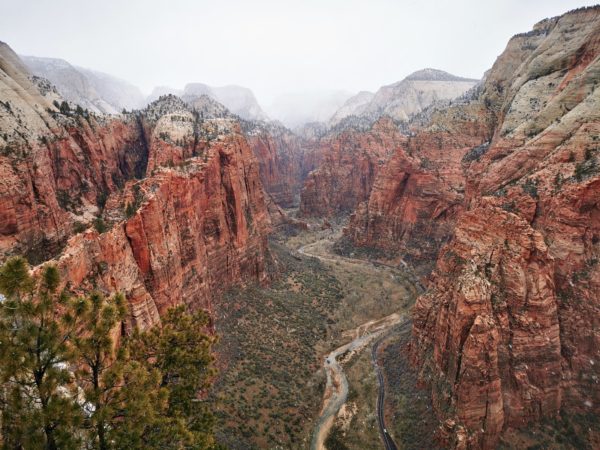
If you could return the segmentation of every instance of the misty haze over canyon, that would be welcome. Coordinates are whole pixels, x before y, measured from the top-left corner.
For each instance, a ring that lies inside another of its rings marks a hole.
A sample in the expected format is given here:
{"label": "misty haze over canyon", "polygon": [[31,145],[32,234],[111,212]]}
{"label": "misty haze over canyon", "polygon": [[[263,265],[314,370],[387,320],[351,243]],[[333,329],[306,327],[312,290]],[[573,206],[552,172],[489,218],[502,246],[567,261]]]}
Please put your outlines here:
{"label": "misty haze over canyon", "polygon": [[0,6],[0,394],[0,441],[3,448],[34,449],[377,449],[596,449],[600,438],[600,6],[573,1],[413,2],[190,2],[38,2],[4,0]]}

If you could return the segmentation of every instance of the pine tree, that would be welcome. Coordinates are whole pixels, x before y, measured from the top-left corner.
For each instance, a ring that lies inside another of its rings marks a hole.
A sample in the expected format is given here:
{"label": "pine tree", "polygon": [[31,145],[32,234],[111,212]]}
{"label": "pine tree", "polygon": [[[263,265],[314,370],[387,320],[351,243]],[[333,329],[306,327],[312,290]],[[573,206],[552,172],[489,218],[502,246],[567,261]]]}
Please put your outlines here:
{"label": "pine tree", "polygon": [[8,260],[0,269],[0,355],[0,444],[7,449],[57,449],[96,448],[102,450],[129,448],[162,449],[215,449],[213,433],[213,417],[207,404],[198,395],[208,388],[214,373],[211,347],[215,339],[204,332],[209,319],[204,312],[188,314],[182,306],[169,310],[163,320],[162,325],[143,332],[135,331],[129,339],[121,329],[127,314],[126,302],[121,294],[108,299],[99,293],[75,300],[59,290],[60,282],[58,270],[49,264],[35,277],[31,276],[27,262],[19,257]]}
{"label": "pine tree", "polygon": [[101,450],[132,448],[161,449],[170,448],[174,436],[190,434],[181,426],[177,429],[163,417],[168,405],[168,391],[160,385],[162,377],[159,370],[130,359],[127,342],[116,342],[115,337],[126,339],[120,327],[127,315],[125,300],[122,295],[116,295],[111,299],[107,299],[99,293],[95,293],[80,301],[78,314],[81,321],[80,327],[83,332],[73,340],[76,349],[80,368],[77,372],[78,384],[83,387],[88,415],[86,425],[89,446]]}
{"label": "pine tree", "polygon": [[74,331],[76,322],[73,316],[69,297],[59,290],[59,275],[55,266],[47,265],[38,277],[30,277],[28,264],[23,258],[15,257],[7,261],[0,269],[0,292],[4,297],[0,309],[0,336],[2,340],[0,363],[2,439],[4,448],[44,448],[48,450],[78,448],[77,427],[81,421],[81,410],[76,401],[76,392],[69,366],[74,359],[68,343]]}
{"label": "pine tree", "polygon": [[107,419],[111,423],[107,433],[110,444],[107,448],[122,449],[135,449],[142,448],[150,450],[154,449],[183,448],[178,445],[170,445],[179,441],[171,438],[186,431],[177,429],[173,434],[163,421],[161,414],[166,408],[168,403],[168,391],[160,385],[161,375],[157,370],[150,370],[139,362],[130,360],[125,350],[121,370],[113,372],[118,383],[119,388],[114,391],[114,396],[111,400],[110,414]]}
{"label": "pine tree", "polygon": [[131,345],[133,358],[144,363],[149,369],[158,371],[161,375],[161,386],[168,391],[168,405],[163,414],[163,425],[171,429],[171,442],[178,438],[182,446],[197,448],[212,448],[214,444],[213,433],[214,418],[208,406],[198,395],[208,388],[215,373],[211,348],[216,339],[206,334],[205,330],[208,324],[208,316],[202,310],[193,314],[186,313],[184,305],[169,310],[163,319],[161,327],[155,327],[143,333],[134,333]]}
{"label": "pine tree", "polygon": [[90,439],[96,449],[107,450],[111,447],[107,436],[119,405],[118,400],[118,390],[121,386],[123,376],[124,352],[116,350],[118,344],[112,337],[120,331],[120,324],[125,320],[127,311],[124,297],[119,294],[108,300],[99,293],[93,293],[89,297],[80,299],[78,306],[78,317],[81,323],[81,332],[72,340],[77,353],[78,365],[77,378],[79,386],[83,389],[88,416],[85,422],[89,431]]}
{"label": "pine tree", "polygon": [[71,110],[69,105],[66,101],[62,101],[60,105],[60,112],[67,115],[70,114]]}

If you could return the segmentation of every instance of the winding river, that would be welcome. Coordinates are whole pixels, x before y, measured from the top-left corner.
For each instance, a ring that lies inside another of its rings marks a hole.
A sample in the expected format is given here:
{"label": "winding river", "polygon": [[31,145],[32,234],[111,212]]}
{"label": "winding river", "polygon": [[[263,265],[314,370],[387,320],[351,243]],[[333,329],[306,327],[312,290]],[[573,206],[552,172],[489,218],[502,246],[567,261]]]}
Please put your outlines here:
{"label": "winding river", "polygon": [[[325,450],[324,442],[328,435],[334,422],[337,413],[346,401],[348,393],[348,381],[339,359],[352,357],[361,351],[392,327],[404,321],[405,317],[396,312],[388,316],[366,322],[343,334],[353,337],[351,341],[331,351],[322,362],[326,375],[326,385],[323,397],[323,406],[314,428],[311,443],[311,450]],[[303,255],[317,258],[323,261],[336,263],[340,259],[354,264],[374,266],[372,262],[352,258],[337,256],[324,256],[310,252],[310,248],[320,243],[317,241],[299,248],[297,252]],[[378,415],[383,436],[384,443],[387,443],[386,438],[393,443],[381,423],[382,413],[382,406],[378,401]],[[381,376],[379,378],[381,395],[383,388]]]}

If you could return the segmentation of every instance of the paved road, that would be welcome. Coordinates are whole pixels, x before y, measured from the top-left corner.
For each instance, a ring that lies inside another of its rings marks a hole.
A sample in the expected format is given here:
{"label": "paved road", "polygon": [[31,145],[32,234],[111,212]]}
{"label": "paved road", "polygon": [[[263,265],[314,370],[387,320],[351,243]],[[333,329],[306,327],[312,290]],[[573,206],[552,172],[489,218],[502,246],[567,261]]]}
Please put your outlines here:
{"label": "paved road", "polygon": [[371,340],[379,334],[371,333],[366,335],[358,337],[352,341],[336,349],[328,354],[324,362],[324,368],[327,376],[327,380],[321,414],[315,426],[311,443],[311,449],[316,450],[320,450],[324,448],[324,442],[334,421],[335,416],[346,401],[348,393],[348,383],[342,367],[337,360],[339,356],[344,354],[349,351],[357,351]]}
{"label": "paved road", "polygon": [[384,401],[385,397],[385,385],[382,371],[378,365],[377,356],[377,349],[381,339],[375,342],[372,348],[372,360],[377,374],[379,389],[378,388],[377,408],[376,406],[377,411],[378,423],[381,436],[386,450],[397,450],[397,448],[385,425]]}
{"label": "paved road", "polygon": [[[391,327],[406,320],[398,313],[376,320],[371,320],[359,326],[350,333],[355,339],[329,353],[325,359],[323,366],[327,377],[326,385],[321,413],[316,422],[311,442],[311,450],[323,450],[325,440],[333,424],[336,415],[346,400],[348,393],[348,383],[342,367],[337,360],[339,356],[351,352],[359,352],[371,342]],[[385,428],[383,413],[384,387],[383,378],[376,361],[375,355],[377,343],[373,348],[373,360],[379,381],[379,391],[377,403],[380,430],[386,450],[398,450]],[[375,262],[339,256],[328,257],[311,253],[309,249],[319,241],[298,248],[298,253],[306,256],[315,257],[323,261],[332,262],[343,260],[356,264],[376,266]],[[394,269],[398,270],[398,268],[389,266]]]}

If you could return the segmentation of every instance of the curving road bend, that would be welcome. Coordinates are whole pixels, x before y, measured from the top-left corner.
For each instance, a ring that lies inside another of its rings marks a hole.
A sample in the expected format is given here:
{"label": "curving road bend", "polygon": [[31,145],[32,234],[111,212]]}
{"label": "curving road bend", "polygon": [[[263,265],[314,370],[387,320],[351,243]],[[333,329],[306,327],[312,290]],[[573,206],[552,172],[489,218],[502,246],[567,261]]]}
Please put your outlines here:
{"label": "curving road bend", "polygon": [[[353,340],[337,348],[328,354],[323,364],[327,379],[321,412],[314,429],[311,444],[311,450],[325,450],[324,443],[334,422],[335,416],[346,401],[348,393],[348,381],[338,360],[339,356],[346,357],[358,353],[376,339],[382,337],[385,331],[398,324],[405,321],[404,317],[397,313],[379,319],[369,321],[344,334],[354,336]],[[380,433],[386,450],[397,450],[396,445],[385,427],[384,416],[384,388],[383,376],[377,364],[376,351],[380,340],[374,344],[372,351],[373,363],[377,374],[379,386],[377,405],[377,411]],[[318,241],[298,248],[298,253],[307,256],[314,257],[320,260],[334,263],[339,260],[343,260],[357,264],[375,266],[374,262],[340,256],[328,257],[317,254],[309,253],[309,247],[319,244]]]}
{"label": "curving road bend", "polygon": [[324,256],[314,253],[310,253],[310,248],[316,246],[323,241],[329,241],[329,238],[325,238],[320,240],[304,245],[297,249],[297,252],[302,255],[316,258],[322,261],[333,263],[340,261],[345,261],[357,265],[369,266],[373,268],[386,267],[402,273],[415,287],[418,294],[425,292],[425,288],[418,278],[410,269],[406,262],[402,259],[401,262],[403,269],[398,267],[374,260],[368,259],[352,258],[344,256],[338,255],[334,257],[328,256]]}

